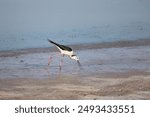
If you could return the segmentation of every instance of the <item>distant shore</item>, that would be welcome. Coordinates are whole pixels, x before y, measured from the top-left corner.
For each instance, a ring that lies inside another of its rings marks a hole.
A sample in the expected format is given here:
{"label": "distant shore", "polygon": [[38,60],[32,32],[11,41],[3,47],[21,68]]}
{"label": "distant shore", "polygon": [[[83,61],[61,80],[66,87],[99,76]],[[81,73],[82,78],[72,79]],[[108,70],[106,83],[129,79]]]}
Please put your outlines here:
{"label": "distant shore", "polygon": [[[55,47],[45,48],[26,49],[22,50],[2,51],[0,53],[0,99],[49,99],[47,100],[56,99],[89,99],[93,100],[104,99],[150,99],[150,39],[140,39],[142,40],[130,41],[126,41],[110,42],[93,44],[89,44],[69,45],[74,49],[76,54],[80,57],[81,67],[78,66],[76,62],[72,60],[68,57],[64,57],[64,64],[62,70],[59,69],[59,63],[60,59],[58,55],[58,51]],[[54,56],[53,60],[49,66],[47,65],[49,54]]]}

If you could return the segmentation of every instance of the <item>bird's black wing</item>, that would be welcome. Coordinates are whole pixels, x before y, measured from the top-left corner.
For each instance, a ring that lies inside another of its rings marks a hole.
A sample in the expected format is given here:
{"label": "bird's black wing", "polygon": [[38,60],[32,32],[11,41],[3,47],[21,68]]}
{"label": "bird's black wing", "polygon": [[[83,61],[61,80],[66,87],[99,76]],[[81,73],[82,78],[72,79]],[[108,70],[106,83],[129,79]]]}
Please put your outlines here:
{"label": "bird's black wing", "polygon": [[50,40],[48,40],[49,42],[57,46],[61,49],[63,50],[72,51],[72,49],[71,48],[67,46],[61,45]]}
{"label": "bird's black wing", "polygon": [[72,51],[72,49],[70,47],[62,45],[58,46],[63,50]]}

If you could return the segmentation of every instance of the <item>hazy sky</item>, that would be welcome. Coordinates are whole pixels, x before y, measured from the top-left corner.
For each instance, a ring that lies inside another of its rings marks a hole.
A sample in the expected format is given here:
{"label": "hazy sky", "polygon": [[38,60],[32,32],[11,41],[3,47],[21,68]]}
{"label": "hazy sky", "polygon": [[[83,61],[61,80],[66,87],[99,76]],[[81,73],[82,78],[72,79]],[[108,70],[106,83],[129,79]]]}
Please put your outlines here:
{"label": "hazy sky", "polygon": [[0,30],[14,30],[19,31],[32,30],[48,30],[79,27],[86,25],[90,26],[95,25],[109,24],[116,23],[125,23],[137,21],[138,22],[149,22],[150,18],[150,0],[0,0]]}

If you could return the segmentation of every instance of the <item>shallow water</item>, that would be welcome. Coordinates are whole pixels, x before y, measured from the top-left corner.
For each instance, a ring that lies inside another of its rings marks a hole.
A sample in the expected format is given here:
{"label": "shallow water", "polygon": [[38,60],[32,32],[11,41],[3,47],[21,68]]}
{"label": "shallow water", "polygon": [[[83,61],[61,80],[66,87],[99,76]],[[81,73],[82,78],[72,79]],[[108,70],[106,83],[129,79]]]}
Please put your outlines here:
{"label": "shallow water", "polygon": [[[0,78],[54,78],[66,76],[80,76],[78,77],[86,76],[90,77],[96,74],[103,73],[109,73],[135,71],[141,71],[150,72],[150,47],[148,46],[140,46],[136,47],[114,48],[86,50],[78,51],[76,52],[77,54],[80,58],[81,66],[79,66],[76,62],[65,56],[64,58],[64,62],[61,71],[59,68],[60,55],[56,52],[46,53],[40,53],[26,54],[18,56],[10,57],[0,57]],[[47,64],[49,55],[54,56],[49,67]]]}

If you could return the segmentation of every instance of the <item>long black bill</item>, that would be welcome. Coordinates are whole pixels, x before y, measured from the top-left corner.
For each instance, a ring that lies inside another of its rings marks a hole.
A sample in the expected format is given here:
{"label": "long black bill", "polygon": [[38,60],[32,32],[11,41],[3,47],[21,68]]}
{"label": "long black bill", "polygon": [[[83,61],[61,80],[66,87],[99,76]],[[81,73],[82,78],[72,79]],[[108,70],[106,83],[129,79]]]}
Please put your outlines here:
{"label": "long black bill", "polygon": [[81,65],[78,59],[77,64],[78,62],[78,66],[82,66]]}

